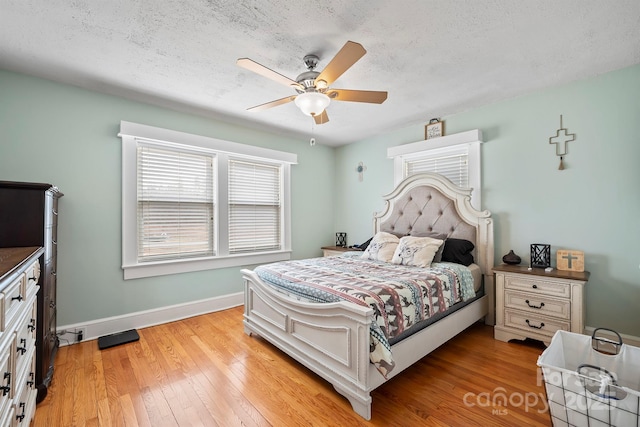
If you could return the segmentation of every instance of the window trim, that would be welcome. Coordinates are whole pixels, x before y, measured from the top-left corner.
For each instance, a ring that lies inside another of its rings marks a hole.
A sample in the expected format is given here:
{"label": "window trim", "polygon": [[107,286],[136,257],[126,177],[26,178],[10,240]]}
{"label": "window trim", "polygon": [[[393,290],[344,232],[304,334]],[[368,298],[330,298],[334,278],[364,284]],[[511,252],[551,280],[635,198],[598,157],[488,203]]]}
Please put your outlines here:
{"label": "window trim", "polygon": [[463,132],[445,136],[387,148],[387,157],[393,159],[394,163],[394,186],[397,186],[404,178],[405,162],[411,161],[425,157],[429,157],[429,153],[433,152],[433,150],[445,150],[447,148],[466,145],[468,149],[468,171],[469,187],[473,189],[471,196],[471,205],[475,208],[481,210],[481,153],[480,146],[483,142],[482,137],[482,133],[480,129],[477,129],[469,131]]}
{"label": "window trim", "polygon": [[[119,136],[122,140],[122,267],[125,280],[139,278],[204,270],[266,263],[291,259],[291,187],[290,166],[298,163],[296,154],[238,143],[145,125],[129,122],[121,121]],[[217,239],[218,254],[213,257],[193,258],[137,263],[137,156],[136,151],[137,139],[150,140],[163,145],[172,146],[187,146],[191,149],[215,152],[216,156],[218,174],[216,178],[218,195],[215,214],[218,222]],[[282,164],[283,220],[283,246],[281,250],[261,253],[229,255],[228,250],[228,234],[225,230],[228,226],[228,178],[227,161],[228,157],[237,157],[264,162]]]}

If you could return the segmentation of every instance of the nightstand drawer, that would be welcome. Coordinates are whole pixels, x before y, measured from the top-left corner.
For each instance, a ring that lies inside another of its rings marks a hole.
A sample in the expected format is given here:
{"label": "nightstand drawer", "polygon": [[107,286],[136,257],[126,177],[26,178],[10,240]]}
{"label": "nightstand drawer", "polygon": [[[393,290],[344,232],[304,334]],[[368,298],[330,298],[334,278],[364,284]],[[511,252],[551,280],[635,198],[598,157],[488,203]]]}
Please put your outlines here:
{"label": "nightstand drawer", "polygon": [[567,298],[571,298],[571,289],[569,284],[565,282],[555,281],[537,277],[518,275],[510,275],[505,278],[505,289],[510,289],[523,291],[549,296]]}
{"label": "nightstand drawer", "polygon": [[505,307],[531,312],[541,316],[552,316],[568,320],[570,319],[570,300],[566,299],[557,299],[536,294],[531,292],[527,293],[505,290]]}
{"label": "nightstand drawer", "polygon": [[520,311],[505,309],[504,314],[504,325],[508,327],[516,328],[544,335],[551,337],[559,329],[570,331],[570,323],[567,321],[563,321],[543,316],[539,316]]}
{"label": "nightstand drawer", "polygon": [[360,249],[348,247],[330,246],[326,246],[321,248],[323,252],[323,257],[334,256],[338,256],[350,251],[360,251]]}

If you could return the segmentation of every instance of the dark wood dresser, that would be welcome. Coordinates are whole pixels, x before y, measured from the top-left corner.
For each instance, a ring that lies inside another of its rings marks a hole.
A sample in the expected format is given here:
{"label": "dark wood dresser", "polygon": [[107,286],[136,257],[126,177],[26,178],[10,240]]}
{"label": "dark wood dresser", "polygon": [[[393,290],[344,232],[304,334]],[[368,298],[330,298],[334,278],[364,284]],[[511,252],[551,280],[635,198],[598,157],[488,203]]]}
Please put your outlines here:
{"label": "dark wood dresser", "polygon": [[54,358],[58,348],[56,295],[57,277],[57,245],[58,199],[64,195],[55,187],[49,184],[0,181],[0,247],[44,246],[44,253],[40,260],[42,273],[38,283],[40,287],[37,298],[36,351],[36,371],[37,403],[45,397],[53,375]]}

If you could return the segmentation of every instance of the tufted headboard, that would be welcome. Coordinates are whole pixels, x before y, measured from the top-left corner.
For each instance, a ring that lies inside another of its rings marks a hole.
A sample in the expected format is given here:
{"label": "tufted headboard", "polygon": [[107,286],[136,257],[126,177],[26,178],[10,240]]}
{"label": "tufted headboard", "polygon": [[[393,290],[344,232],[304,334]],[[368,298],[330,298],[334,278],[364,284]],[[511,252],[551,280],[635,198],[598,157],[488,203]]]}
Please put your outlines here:
{"label": "tufted headboard", "polygon": [[485,292],[493,299],[493,268],[494,264],[493,225],[490,211],[479,211],[472,207],[470,203],[472,189],[461,189],[441,175],[430,173],[414,174],[405,179],[389,194],[384,197],[386,205],[385,210],[374,216],[374,232],[385,231],[400,235],[418,235],[425,232],[435,232],[445,234],[449,237],[465,239],[474,243],[474,260],[481,268],[484,279]]}
{"label": "tufted headboard", "polygon": [[458,213],[454,201],[435,188],[430,186],[421,185],[410,188],[392,202],[391,214],[380,225],[381,230],[400,235],[417,235],[425,231],[445,234],[449,237],[464,239],[476,243],[476,228],[463,220]]}

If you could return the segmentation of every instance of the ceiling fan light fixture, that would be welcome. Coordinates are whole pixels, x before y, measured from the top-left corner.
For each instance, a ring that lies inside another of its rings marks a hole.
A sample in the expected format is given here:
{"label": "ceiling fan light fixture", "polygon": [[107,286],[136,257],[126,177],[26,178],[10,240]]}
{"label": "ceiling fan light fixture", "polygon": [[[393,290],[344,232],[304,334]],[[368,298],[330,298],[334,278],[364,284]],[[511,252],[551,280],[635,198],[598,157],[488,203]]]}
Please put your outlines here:
{"label": "ceiling fan light fixture", "polygon": [[315,116],[321,114],[330,103],[330,98],[323,93],[319,92],[306,92],[298,95],[295,99],[295,103],[298,108],[305,114],[309,116]]}

